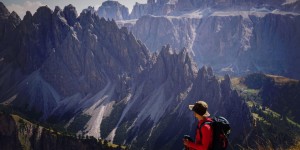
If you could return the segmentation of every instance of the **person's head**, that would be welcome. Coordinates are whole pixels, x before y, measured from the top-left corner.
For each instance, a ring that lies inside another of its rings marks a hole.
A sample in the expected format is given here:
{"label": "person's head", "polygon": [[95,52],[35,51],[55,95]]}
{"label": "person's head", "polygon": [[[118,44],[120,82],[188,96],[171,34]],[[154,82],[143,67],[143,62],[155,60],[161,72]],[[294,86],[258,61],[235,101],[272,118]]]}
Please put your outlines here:
{"label": "person's head", "polygon": [[207,111],[208,107],[207,103],[203,101],[198,101],[193,105],[189,105],[189,109],[193,111],[195,116],[198,120],[201,120],[205,118],[210,116],[209,112]]}

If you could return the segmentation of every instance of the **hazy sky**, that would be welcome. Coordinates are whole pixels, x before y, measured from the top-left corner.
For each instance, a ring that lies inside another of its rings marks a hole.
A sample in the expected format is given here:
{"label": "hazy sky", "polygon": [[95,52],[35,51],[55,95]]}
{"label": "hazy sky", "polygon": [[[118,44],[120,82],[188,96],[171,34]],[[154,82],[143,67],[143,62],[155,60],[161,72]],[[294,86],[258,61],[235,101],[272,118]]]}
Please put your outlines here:
{"label": "hazy sky", "polygon": [[[32,14],[36,12],[37,8],[41,6],[48,5],[53,11],[55,7],[55,6],[59,6],[62,10],[65,6],[71,4],[76,7],[76,8],[79,15],[81,11],[89,6],[93,6],[97,9],[105,0],[5,0],[1,2],[3,2],[10,12],[15,11],[22,19],[28,9]],[[136,2],[144,4],[148,1],[146,0],[114,0],[124,5],[128,8],[130,12]]]}

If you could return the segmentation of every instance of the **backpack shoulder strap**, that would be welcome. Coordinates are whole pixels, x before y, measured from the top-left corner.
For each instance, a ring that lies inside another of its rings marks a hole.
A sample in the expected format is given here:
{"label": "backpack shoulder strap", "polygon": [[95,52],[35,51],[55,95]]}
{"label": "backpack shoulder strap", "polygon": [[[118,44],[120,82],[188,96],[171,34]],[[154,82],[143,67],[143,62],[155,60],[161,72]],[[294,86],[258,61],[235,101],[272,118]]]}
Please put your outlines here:
{"label": "backpack shoulder strap", "polygon": [[202,134],[201,130],[202,126],[206,125],[204,124],[209,124],[209,125],[213,122],[207,121],[205,122],[203,122],[199,127],[197,124],[197,129],[199,130],[201,145],[202,143]]}

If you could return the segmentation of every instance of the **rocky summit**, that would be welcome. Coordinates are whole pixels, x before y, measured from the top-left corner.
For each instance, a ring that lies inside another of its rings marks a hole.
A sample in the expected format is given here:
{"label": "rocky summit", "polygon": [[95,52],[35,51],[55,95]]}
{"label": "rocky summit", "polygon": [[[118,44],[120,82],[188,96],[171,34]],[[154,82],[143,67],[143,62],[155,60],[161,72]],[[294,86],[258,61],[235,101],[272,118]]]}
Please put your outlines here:
{"label": "rocky summit", "polygon": [[129,12],[128,8],[116,1],[104,1],[101,6],[98,8],[97,12],[100,17],[103,17],[107,19],[121,20],[125,20],[129,19]]}
{"label": "rocky summit", "polygon": [[14,12],[10,13],[7,8],[6,8],[2,2],[0,2],[0,42],[2,42],[5,38],[9,36],[9,35],[16,27],[20,22],[21,20],[18,15]]}

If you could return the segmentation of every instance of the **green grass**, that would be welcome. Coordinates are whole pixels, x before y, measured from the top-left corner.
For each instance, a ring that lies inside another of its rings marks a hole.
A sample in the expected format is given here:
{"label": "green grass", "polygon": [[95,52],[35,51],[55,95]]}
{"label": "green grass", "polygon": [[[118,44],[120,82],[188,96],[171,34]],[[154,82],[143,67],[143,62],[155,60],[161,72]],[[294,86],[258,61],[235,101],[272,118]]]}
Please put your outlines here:
{"label": "green grass", "polygon": [[274,149],[278,148],[287,149],[293,145],[297,144],[297,140],[300,136],[300,125],[293,121],[288,118],[284,118],[278,113],[266,107],[263,107],[259,104],[253,101],[249,101],[247,103],[250,108],[251,108],[252,114],[251,112],[254,122],[254,128],[256,132],[252,136],[253,140],[254,138],[256,142],[254,145],[252,142],[252,147],[250,148],[259,149],[263,148],[266,149]]}
{"label": "green grass", "polygon": [[[270,76],[267,76],[255,74],[256,75],[248,76],[246,84],[242,79],[237,78],[232,80],[233,86],[239,93],[239,94],[246,102],[251,111],[251,114],[253,118],[253,128],[254,130],[251,134],[250,139],[252,139],[251,143],[248,143],[246,149],[295,149],[299,148],[300,131],[300,127],[299,123],[295,122],[293,117],[295,112],[292,106],[282,102],[287,102],[296,99],[292,96],[296,96],[294,92],[297,88],[295,81],[291,82],[287,78],[282,78],[270,79]],[[275,109],[268,107],[270,105],[262,105],[266,104],[266,100],[274,102],[272,104],[273,108],[275,103],[281,103],[281,105],[285,104],[284,107],[284,112],[278,112],[279,109]],[[285,113],[290,111],[290,113]]]}

